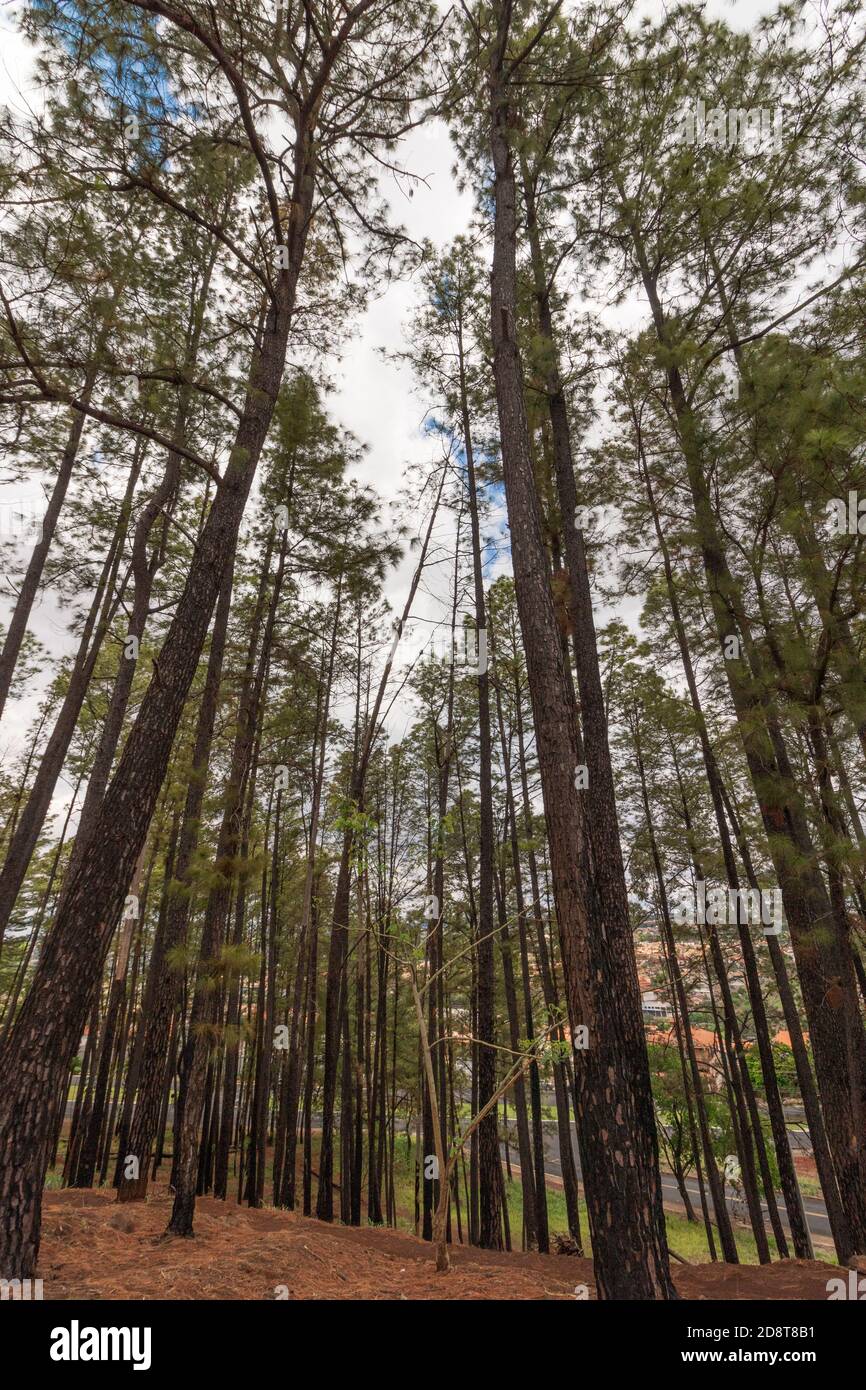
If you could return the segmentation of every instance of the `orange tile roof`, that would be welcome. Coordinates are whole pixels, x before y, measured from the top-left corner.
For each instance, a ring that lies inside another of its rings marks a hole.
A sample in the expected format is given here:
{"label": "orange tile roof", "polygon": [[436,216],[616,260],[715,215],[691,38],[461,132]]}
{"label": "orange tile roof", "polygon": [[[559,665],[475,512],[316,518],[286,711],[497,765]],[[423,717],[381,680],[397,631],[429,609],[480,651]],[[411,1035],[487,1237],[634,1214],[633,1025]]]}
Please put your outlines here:
{"label": "orange tile roof", "polygon": [[[691,1032],[694,1043],[697,1047],[715,1049],[718,1045],[717,1035],[712,1031],[692,1025]],[[652,1029],[647,1031],[646,1037],[648,1042],[663,1045],[668,1045],[675,1042],[675,1032],[672,1027],[666,1030]]]}

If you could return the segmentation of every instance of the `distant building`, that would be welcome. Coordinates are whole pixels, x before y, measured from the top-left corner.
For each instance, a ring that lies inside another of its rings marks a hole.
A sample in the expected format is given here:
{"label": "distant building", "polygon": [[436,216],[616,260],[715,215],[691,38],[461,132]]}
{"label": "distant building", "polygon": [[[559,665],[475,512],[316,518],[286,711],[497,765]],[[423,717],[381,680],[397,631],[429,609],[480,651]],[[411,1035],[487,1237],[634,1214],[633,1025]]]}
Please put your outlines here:
{"label": "distant building", "polygon": [[[692,1025],[690,1029],[698,1067],[705,1078],[710,1090],[719,1090],[723,1083],[723,1072],[721,1060],[721,1045],[717,1034],[713,1031]],[[672,1026],[666,1030],[655,1028],[647,1031],[647,1043],[665,1047],[676,1047],[676,1035]]]}
{"label": "distant building", "polygon": [[639,986],[641,994],[642,1009],[643,1017],[649,1020],[661,1020],[670,1018],[671,1012],[669,1005],[661,999],[651,986],[649,979],[639,975]]}

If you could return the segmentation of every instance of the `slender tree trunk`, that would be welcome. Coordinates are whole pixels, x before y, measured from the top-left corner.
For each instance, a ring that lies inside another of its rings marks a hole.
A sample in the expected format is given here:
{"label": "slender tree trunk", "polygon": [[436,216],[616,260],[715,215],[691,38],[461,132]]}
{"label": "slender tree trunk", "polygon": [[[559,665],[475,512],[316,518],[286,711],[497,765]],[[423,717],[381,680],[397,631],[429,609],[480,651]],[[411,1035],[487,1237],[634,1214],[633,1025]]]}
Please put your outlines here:
{"label": "slender tree trunk", "polygon": [[[323,1073],[322,1082],[322,1128],[316,1213],[320,1220],[333,1221],[333,1132],[342,1021],[342,999],[348,942],[353,833],[350,825],[345,831],[335,888],[326,982]],[[407,598],[381,678],[360,751],[352,775],[349,800],[359,813],[363,811],[366,776],[375,741],[378,735],[381,708],[390,675],[397,643],[409,617],[426,559],[432,531],[442,494],[446,473],[443,468],[437,494]]]}
{"label": "slender tree trunk", "polygon": [[304,170],[298,192],[297,246],[291,268],[279,276],[252,363],[249,388],[230,459],[202,533],[181,599],[88,845],[41,958],[31,989],[0,1056],[3,1074],[14,1078],[0,1099],[0,1200],[5,1214],[0,1233],[0,1272],[5,1277],[32,1277],[38,1255],[42,1189],[60,1088],[88,1013],[98,971],[165,776],[177,728],[196,669],[215,602],[230,563],[252,479],[271,420],[283,372],[290,319],[312,191],[312,167]]}
{"label": "slender tree trunk", "polygon": [[[82,410],[74,410],[51,495],[42,523],[39,539],[34,547],[8,624],[0,657],[0,719],[9,694],[16,664],[39,587],[78,455],[87,416]],[[109,338],[109,324],[114,316],[123,293],[130,262],[136,255],[141,239],[140,232],[130,245],[126,264],[121,268],[114,290],[109,299],[93,345],[93,360],[84,375],[78,398],[85,407],[90,405],[98,376],[100,362]]]}
{"label": "slender tree trunk", "polygon": [[208,977],[217,967],[217,955],[225,943],[233,895],[243,896],[246,874],[244,847],[247,820],[245,809],[255,783],[257,744],[256,732],[275,623],[284,580],[287,536],[283,533],[257,664],[253,670],[273,544],[272,536],[264,554],[243,684],[239,703],[237,727],[229,770],[222,799],[223,809],[214,865],[214,882],[207,899],[182,1080],[181,1124],[176,1133],[177,1154],[174,1173],[175,1198],[168,1230],[178,1236],[191,1236],[198,1183],[198,1139],[204,1111],[208,1062],[212,1041],[211,1034],[216,1018],[216,1000]]}
{"label": "slender tree trunk", "polygon": [[[126,974],[136,917],[131,911],[124,921],[117,948],[114,970],[100,1039],[99,1056],[92,1105],[87,1127],[75,1170],[70,1176],[69,1185],[75,1187],[89,1187],[93,1185],[98,1158],[98,1150],[121,1007],[126,987]],[[140,856],[131,887],[132,895],[138,895],[142,864]]]}
{"label": "slender tree trunk", "polygon": [[[475,464],[466,393],[461,340],[461,406],[472,544],[476,642],[479,657],[477,679],[479,747],[479,792],[480,826],[478,882],[477,975],[478,1109],[485,1109],[496,1087],[495,1016],[494,869],[494,844],[491,730],[488,663],[486,652],[487,628]],[[480,1221],[479,1242],[483,1248],[501,1249],[501,1202],[500,1163],[496,1110],[493,1106],[478,1128]]]}
{"label": "slender tree trunk", "polygon": [[[788,972],[787,962],[778,939],[775,935],[767,935],[766,940],[793,1054],[798,1084],[806,1115],[817,1170],[838,1257],[841,1263],[846,1257],[845,1252],[853,1248],[847,1216],[839,1193],[834,1166],[817,1089]],[[759,886],[749,850],[737,816],[723,781],[721,791],[726,814],[739,850],[748,883],[753,890],[758,890]]]}
{"label": "slender tree trunk", "polygon": [[137,1160],[138,1175],[119,1179],[118,1202],[142,1200],[147,1192],[151,1155],[159,1121],[164,1087],[169,1078],[166,1068],[172,1024],[180,1001],[180,978],[172,958],[174,951],[185,941],[190,910],[190,870],[198,847],[199,827],[219,695],[233,584],[233,563],[226,569],[216,608],[208,662],[197,721],[193,754],[174,871],[174,882],[168,885],[164,931],[154,943],[146,998],[148,1005],[142,1025],[144,1035],[138,1098],[129,1137],[127,1152]]}
{"label": "slender tree trunk", "polygon": [[658,544],[662,556],[671,613],[691,702],[696,717],[704,762],[729,885],[737,895],[737,922],[755,1031],[782,1186],[796,1255],[800,1258],[812,1258],[812,1247],[798,1182],[796,1177],[773,1060],[770,1036],[756,959],[747,924],[741,921],[739,889],[740,882],[723,802],[724,796],[721,776],[706,726],[688,641],[678,599],[670,555],[656,506],[653,488],[638,432],[639,459]]}
{"label": "slender tree trunk", "polygon": [[[819,870],[802,801],[796,786],[776,714],[768,702],[764,664],[752,638],[739,587],[729,567],[715,518],[699,444],[699,431],[677,366],[671,365],[667,375],[695,512],[698,538],[727,679],[783,900],[806,1008],[824,1114],[839,1186],[856,1251],[866,1249],[866,1040],[857,1000],[857,989],[847,925],[838,921]],[[668,328],[638,232],[633,232],[634,243],[659,342],[667,344]]]}
{"label": "slender tree trunk", "polygon": [[[528,782],[522,708],[522,689],[515,673],[514,689],[523,832],[530,844],[527,856],[529,870],[536,955],[549,1026],[559,1015],[557,990],[549,954],[540,903],[540,889],[536,856],[531,844],[533,831]],[[557,1113],[557,1131],[560,1166],[568,1219],[569,1233],[581,1252],[583,1247],[579,1207],[579,1190],[575,1160],[567,1067],[558,1051],[553,1062],[553,1071]],[[560,1026],[552,1035],[553,1042],[561,1046],[565,1041],[565,1030]]]}
{"label": "slender tree trunk", "polygon": [[10,841],[0,878],[0,945],[45,821],[105,635],[120,601],[123,581],[118,592],[117,580],[133,494],[144,456],[144,446],[139,444],[134,453],[126,493],[84,626],[65,695],[51,735],[42,756],[33,785]]}
{"label": "slender tree trunk", "polygon": [[704,1159],[724,1258],[727,1263],[739,1263],[739,1258],[724,1194],[724,1187],[716,1163],[703,1093],[702,1082],[692,1035],[686,994],[678,961],[667,899],[663,869],[654,831],[641,745],[639,727],[634,725],[635,747],[646,825],[655,874],[663,930],[675,995],[691,1076],[694,1098],[698,1116]]}
{"label": "slender tree trunk", "polygon": [[498,2],[493,10],[497,29],[488,73],[495,205],[491,309],[495,380],[516,592],[531,692],[571,1026],[588,1028],[588,1047],[576,1056],[584,1182],[590,1216],[597,1287],[602,1299],[674,1298],[665,1231],[654,1115],[630,925],[601,896],[601,888],[615,884],[619,842],[602,844],[586,835],[585,812],[574,778],[578,764],[577,713],[569,693],[550,585],[530,457],[521,365],[517,341],[516,249],[517,213],[505,55],[510,12]]}

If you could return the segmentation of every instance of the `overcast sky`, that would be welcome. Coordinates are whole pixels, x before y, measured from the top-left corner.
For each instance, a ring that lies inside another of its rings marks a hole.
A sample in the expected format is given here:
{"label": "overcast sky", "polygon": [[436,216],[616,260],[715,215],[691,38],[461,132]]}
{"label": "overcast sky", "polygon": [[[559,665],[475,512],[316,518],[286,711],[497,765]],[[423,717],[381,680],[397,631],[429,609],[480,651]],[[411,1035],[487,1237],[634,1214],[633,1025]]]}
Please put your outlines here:
{"label": "overcast sky", "polygon": [[[410,371],[388,359],[382,349],[396,350],[402,344],[404,327],[416,302],[417,286],[409,280],[394,283],[359,316],[334,373],[337,388],[329,404],[334,417],[368,447],[357,471],[360,481],[372,484],[383,497],[393,500],[400,492],[407,463],[433,458],[431,443],[421,431],[425,405],[414,388]],[[437,122],[405,139],[400,155],[403,165],[419,177],[412,199],[392,180],[382,185],[396,217],[418,241],[428,238],[441,248],[468,226],[472,213],[472,197],[458,191],[453,173],[454,153],[445,127]],[[33,87],[31,54],[15,26],[15,3],[0,9],[0,99],[20,109],[25,101],[38,105],[39,95]],[[31,629],[58,659],[70,646],[63,618],[52,595],[46,594],[34,612]],[[705,6],[709,14],[723,16],[735,27],[748,28],[758,16],[776,8],[770,0],[713,0]],[[11,704],[0,735],[0,757],[21,745],[35,707],[35,697]],[[508,568],[507,531],[502,506],[494,507],[485,533],[496,542],[495,557],[488,566],[489,577]],[[394,610],[401,609],[415,559],[409,554],[388,580],[385,590]],[[422,595],[416,608],[420,617],[429,619],[442,613],[434,592]],[[1,502],[31,501],[40,495],[37,488],[6,488]],[[398,705],[390,721],[392,735],[399,736],[410,712]],[[656,0],[648,0],[637,10],[659,17],[666,8]],[[634,622],[634,607],[625,615]]]}

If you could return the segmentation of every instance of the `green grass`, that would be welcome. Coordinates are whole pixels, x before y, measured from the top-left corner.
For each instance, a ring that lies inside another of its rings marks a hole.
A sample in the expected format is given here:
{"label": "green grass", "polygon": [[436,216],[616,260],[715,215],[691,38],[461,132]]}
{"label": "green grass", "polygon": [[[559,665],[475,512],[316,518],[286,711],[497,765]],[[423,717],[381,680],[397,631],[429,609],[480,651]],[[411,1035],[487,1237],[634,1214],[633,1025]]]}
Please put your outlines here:
{"label": "green grass", "polygon": [[[404,1133],[399,1133],[395,1150],[395,1168],[397,1228],[414,1232],[415,1187],[414,1144],[410,1147]],[[710,1258],[703,1221],[689,1222],[684,1215],[668,1211],[665,1217],[669,1245],[681,1258],[694,1263],[707,1263]],[[519,1180],[509,1181],[505,1178],[512,1246],[518,1252],[522,1247],[522,1227],[523,1217],[522,1190]],[[565,1200],[561,1188],[547,1186],[547,1205],[550,1236],[568,1233],[568,1227]],[[748,1264],[758,1264],[755,1242],[750,1231],[741,1226],[735,1226],[735,1237],[741,1262]],[[47,1173],[45,1186],[49,1189],[60,1188],[65,1142],[65,1134],[60,1147],[57,1166]],[[578,1202],[585,1255],[592,1254],[585,1200]],[[461,1167],[460,1187],[461,1217],[465,1240],[467,1217]],[[236,1157],[233,1153],[229,1184],[230,1199],[236,1195]],[[266,1203],[271,1191],[272,1153],[269,1149],[266,1170]],[[815,1248],[815,1258],[835,1264],[833,1251]],[[313,1134],[313,1168],[317,1168],[319,1134]],[[774,1259],[779,1255],[771,1234],[770,1246]],[[301,1181],[301,1154],[298,1150],[298,1183]],[[456,1240],[456,1219],[452,1206],[452,1225]],[[170,1169],[169,1157],[163,1170],[166,1178]]]}
{"label": "green grass", "polygon": [[[692,1263],[708,1263],[710,1256],[703,1221],[689,1222],[685,1216],[669,1211],[665,1213],[669,1246],[682,1258]],[[411,1231],[414,1227],[414,1190],[415,1172],[412,1154],[407,1149],[405,1139],[401,1138],[397,1143],[395,1176],[398,1226]],[[505,1179],[512,1246],[516,1250],[521,1250],[523,1213],[522,1190],[519,1180],[509,1182]],[[551,1236],[558,1233],[567,1234],[568,1226],[565,1200],[561,1189],[548,1186],[547,1191],[548,1222]],[[735,1226],[735,1238],[740,1259],[745,1264],[758,1264],[755,1240],[750,1231],[740,1226]],[[581,1199],[579,1205],[581,1227],[585,1254],[591,1254],[588,1219],[585,1202]],[[833,1252],[815,1248],[815,1258],[835,1264]],[[461,1172],[461,1211],[465,1236],[466,1215]],[[778,1259],[778,1250],[771,1234],[769,1240],[772,1256]],[[719,1254],[719,1243],[716,1239],[716,1249]]]}
{"label": "green grass", "polygon": [[[669,1246],[681,1257],[693,1263],[709,1263],[710,1255],[703,1221],[689,1222],[685,1216],[667,1210],[665,1214]],[[564,1196],[560,1190],[547,1187],[547,1204],[550,1233],[567,1231],[567,1220]],[[522,1222],[522,1188],[517,1180],[507,1185],[513,1245],[518,1249]],[[748,1264],[758,1264],[756,1244],[751,1232],[736,1225],[735,1238],[741,1262]],[[585,1201],[580,1200],[580,1217],[585,1250],[588,1254],[591,1248]],[[835,1264],[835,1259],[832,1253],[815,1249],[815,1257]],[[774,1240],[770,1234],[769,1241],[773,1258],[778,1258],[778,1251]],[[717,1255],[720,1245],[716,1238]]]}

